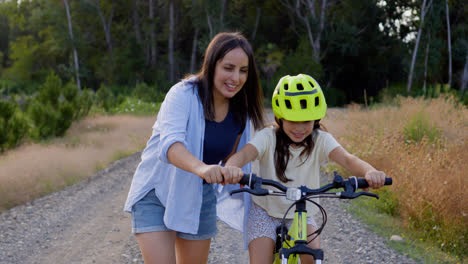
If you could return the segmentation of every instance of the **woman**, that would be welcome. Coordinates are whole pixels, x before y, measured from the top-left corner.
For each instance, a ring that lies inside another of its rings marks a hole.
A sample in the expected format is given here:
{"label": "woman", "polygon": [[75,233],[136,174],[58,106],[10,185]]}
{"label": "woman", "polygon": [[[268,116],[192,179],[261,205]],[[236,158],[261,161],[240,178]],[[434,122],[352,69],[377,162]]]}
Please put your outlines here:
{"label": "woman", "polygon": [[156,123],[153,127],[153,134],[142,154],[142,160],[135,173],[124,210],[131,213],[133,229],[146,263],[207,263],[211,238],[216,235],[216,196],[212,183],[234,184],[229,172],[231,168],[218,165],[246,143],[250,138],[251,121],[256,129],[263,128],[264,113],[261,102],[262,96],[252,49],[247,40],[239,33],[220,33],[213,38],[205,52],[205,57],[201,71],[197,74],[186,78],[171,88],[161,106]]}

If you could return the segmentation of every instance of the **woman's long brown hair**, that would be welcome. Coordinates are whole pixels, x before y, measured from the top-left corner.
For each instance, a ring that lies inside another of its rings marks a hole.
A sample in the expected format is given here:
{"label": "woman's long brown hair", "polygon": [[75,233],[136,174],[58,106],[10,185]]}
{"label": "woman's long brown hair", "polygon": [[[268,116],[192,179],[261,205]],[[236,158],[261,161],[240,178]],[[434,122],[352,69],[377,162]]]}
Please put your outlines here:
{"label": "woman's long brown hair", "polygon": [[[274,156],[275,166],[276,173],[278,178],[283,182],[288,182],[293,180],[287,178],[285,174],[286,169],[291,155],[289,149],[290,145],[293,144],[304,147],[304,148],[300,155],[302,159],[301,165],[306,162],[312,152],[315,144],[313,140],[313,132],[308,136],[299,144],[292,141],[283,130],[283,124],[282,119],[275,119],[279,127],[276,131],[276,143]],[[313,131],[321,128],[320,120],[315,120],[314,125]]]}

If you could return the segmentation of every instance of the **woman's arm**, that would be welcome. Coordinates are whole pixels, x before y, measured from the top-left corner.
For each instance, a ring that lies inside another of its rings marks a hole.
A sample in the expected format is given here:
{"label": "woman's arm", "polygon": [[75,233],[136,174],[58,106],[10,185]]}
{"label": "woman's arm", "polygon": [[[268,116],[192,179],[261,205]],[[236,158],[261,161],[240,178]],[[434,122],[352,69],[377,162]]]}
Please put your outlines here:
{"label": "woman's arm", "polygon": [[372,166],[368,163],[353,155],[348,152],[342,147],[340,146],[331,151],[329,155],[329,158],[343,167],[354,175],[361,177],[365,177],[370,187],[375,188],[379,188],[383,186],[385,181],[385,172],[377,170]]}
{"label": "woman's arm", "polygon": [[203,162],[190,153],[184,145],[180,142],[176,142],[169,147],[167,154],[168,161],[175,166],[186,171],[193,173],[197,175],[209,183],[219,183],[223,182],[222,166],[217,165],[208,165]]}

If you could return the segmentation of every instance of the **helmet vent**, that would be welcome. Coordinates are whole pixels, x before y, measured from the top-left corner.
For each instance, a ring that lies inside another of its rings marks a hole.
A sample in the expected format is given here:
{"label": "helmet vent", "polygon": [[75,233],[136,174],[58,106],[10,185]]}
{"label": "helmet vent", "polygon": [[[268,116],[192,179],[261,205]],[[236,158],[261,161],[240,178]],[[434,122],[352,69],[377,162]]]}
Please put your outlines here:
{"label": "helmet vent", "polygon": [[277,98],[275,101],[277,107],[278,106],[279,108],[279,103]]}
{"label": "helmet vent", "polygon": [[307,100],[303,99],[301,100],[300,101],[301,109],[307,109]]}
{"label": "helmet vent", "polygon": [[313,87],[314,87],[313,83],[309,81],[310,86]]}
{"label": "helmet vent", "polygon": [[292,106],[290,100],[285,100],[285,104],[287,109],[292,109]]}
{"label": "helmet vent", "polygon": [[289,86],[288,88],[288,84],[285,84],[284,86],[284,90],[288,90]]}
{"label": "helmet vent", "polygon": [[319,102],[319,97],[315,97],[315,106],[318,106],[320,101]]}
{"label": "helmet vent", "polygon": [[304,90],[304,86],[303,88],[302,84],[299,83],[297,86],[297,90]]}

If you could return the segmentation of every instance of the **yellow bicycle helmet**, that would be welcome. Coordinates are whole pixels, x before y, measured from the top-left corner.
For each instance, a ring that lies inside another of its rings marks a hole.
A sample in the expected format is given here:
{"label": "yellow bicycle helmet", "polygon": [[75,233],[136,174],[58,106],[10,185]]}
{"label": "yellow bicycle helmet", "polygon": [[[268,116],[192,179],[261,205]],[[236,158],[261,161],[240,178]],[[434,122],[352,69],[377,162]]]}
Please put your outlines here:
{"label": "yellow bicycle helmet", "polygon": [[279,119],[285,119],[289,121],[309,121],[321,119],[325,116],[327,107],[324,95],[318,83],[310,76],[304,74],[300,74],[296,76],[285,76],[280,79],[273,93],[272,100],[272,106],[275,116]]}

